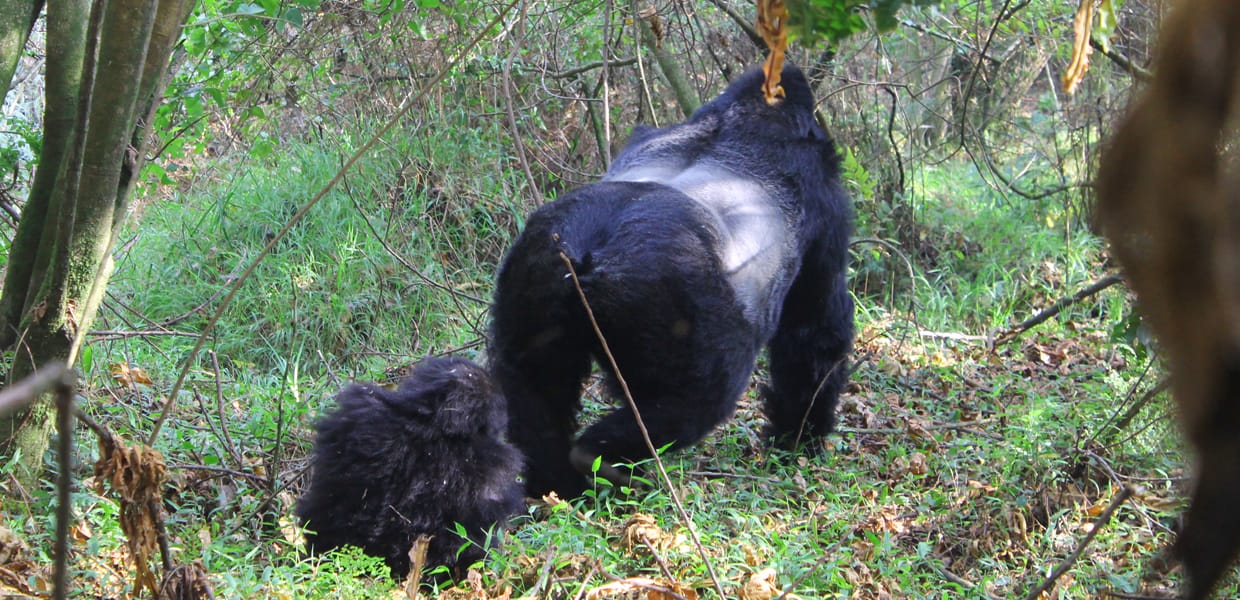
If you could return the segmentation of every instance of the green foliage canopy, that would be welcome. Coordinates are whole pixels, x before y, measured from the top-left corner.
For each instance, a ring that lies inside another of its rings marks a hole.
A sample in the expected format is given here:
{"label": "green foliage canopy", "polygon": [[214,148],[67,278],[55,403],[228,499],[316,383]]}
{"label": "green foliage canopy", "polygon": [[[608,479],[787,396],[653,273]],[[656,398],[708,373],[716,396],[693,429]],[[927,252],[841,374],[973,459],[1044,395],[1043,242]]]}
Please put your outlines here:
{"label": "green foliage canopy", "polygon": [[787,0],[791,36],[810,46],[825,40],[835,43],[867,28],[862,14],[867,11],[873,15],[876,27],[881,31],[890,31],[898,25],[897,13],[904,5],[923,6],[934,4],[939,0]]}

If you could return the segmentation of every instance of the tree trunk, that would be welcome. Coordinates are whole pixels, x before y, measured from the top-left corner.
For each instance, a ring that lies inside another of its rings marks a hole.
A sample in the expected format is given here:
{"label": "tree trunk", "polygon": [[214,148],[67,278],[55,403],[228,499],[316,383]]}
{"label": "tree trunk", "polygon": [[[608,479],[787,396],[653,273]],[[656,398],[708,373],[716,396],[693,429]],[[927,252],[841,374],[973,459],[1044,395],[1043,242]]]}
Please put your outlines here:
{"label": "tree trunk", "polygon": [[689,117],[700,106],[701,102],[696,92],[681,68],[677,59],[670,54],[666,48],[661,45],[649,23],[645,20],[641,20],[639,24],[642,42],[654,55],[661,71],[672,89],[677,99],[677,103],[683,115]]}
{"label": "tree trunk", "polygon": [[[91,15],[91,0],[64,0],[49,7],[45,142],[30,196],[23,211],[8,262],[10,268],[0,300],[0,344],[17,346],[8,381],[15,382],[49,361],[60,360],[72,365],[99,306],[112,268],[111,249],[126,215],[127,200],[140,164],[146,124],[161,92],[169,54],[188,11],[189,1],[111,0],[102,14]],[[39,402],[27,410],[0,419],[0,463],[19,455],[18,481],[29,486],[39,475],[52,424],[50,403]]]}
{"label": "tree trunk", "polygon": [[[90,0],[66,0],[56,3],[48,12],[46,38],[49,42],[46,47],[44,137],[37,170],[11,248],[3,290],[0,294],[0,347],[8,348],[15,342],[23,313],[31,309],[27,301],[40,286],[34,275],[45,273],[49,265],[36,261],[50,258],[51,251],[40,253],[39,247],[44,237],[49,213],[58,214],[51,211],[52,193],[66,149],[72,140],[75,125]],[[0,439],[7,437],[0,421]]]}
{"label": "tree trunk", "polygon": [[18,62],[29,36],[30,31],[43,5],[43,0],[0,0],[0,82],[4,91],[0,96],[1,103],[7,93]]}

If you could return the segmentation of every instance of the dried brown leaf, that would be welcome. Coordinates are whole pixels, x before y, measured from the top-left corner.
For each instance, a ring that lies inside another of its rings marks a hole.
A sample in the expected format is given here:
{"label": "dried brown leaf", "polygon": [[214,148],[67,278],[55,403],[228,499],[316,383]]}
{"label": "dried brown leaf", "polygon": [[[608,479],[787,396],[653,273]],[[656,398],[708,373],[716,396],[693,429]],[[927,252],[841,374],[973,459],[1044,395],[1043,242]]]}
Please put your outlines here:
{"label": "dried brown leaf", "polygon": [[1073,52],[1070,63],[1063,76],[1063,82],[1064,90],[1069,94],[1073,94],[1088,69],[1088,58],[1092,51],[1089,43],[1095,11],[1093,0],[1081,0],[1073,22],[1074,36]]}
{"label": "dried brown leaf", "polygon": [[102,486],[106,482],[120,498],[120,525],[127,538],[127,545],[136,570],[135,587],[156,592],[157,581],[149,565],[150,559],[158,548],[158,533],[163,521],[161,499],[167,477],[167,473],[162,454],[152,448],[142,445],[126,446],[118,436],[100,437],[100,457],[95,463],[94,474],[98,484]]}
{"label": "dried brown leaf", "polygon": [[134,367],[127,363],[115,363],[110,366],[110,371],[114,380],[120,384],[127,387],[133,387],[138,384],[147,385],[153,385],[152,381],[145,371],[139,367]]}
{"label": "dried brown leaf", "polygon": [[158,600],[205,600],[214,598],[208,575],[201,561],[194,561],[194,563],[178,565],[169,571],[160,587]]}
{"label": "dried brown leaf", "polygon": [[429,545],[434,536],[423,534],[419,534],[408,549],[408,556],[410,560],[410,570],[406,577],[404,588],[406,597],[410,600],[417,600],[421,576],[426,560],[426,556]]}
{"label": "dried brown leaf", "polygon": [[588,591],[583,598],[587,600],[593,600],[607,598],[639,598],[643,597],[647,600],[678,600],[677,595],[688,600],[697,600],[698,596],[695,590],[674,582],[670,582],[642,577],[631,577],[625,579],[614,581]]}
{"label": "dried brown leaf", "polygon": [[768,105],[776,105],[784,95],[784,91],[780,85],[784,56],[787,46],[787,33],[786,26],[789,15],[784,0],[759,0],[757,6],[758,16],[756,27],[768,45],[770,53],[763,65],[765,79],[762,88]]}
{"label": "dried brown leaf", "polygon": [[646,544],[653,546],[658,544],[665,534],[658,525],[654,517],[646,514],[636,513],[624,524],[621,542],[627,551],[631,552],[635,546]]}
{"label": "dried brown leaf", "polygon": [[[748,579],[741,587],[738,593],[739,600],[771,600],[780,597],[784,592],[779,584],[777,572],[772,568],[766,568],[751,574]],[[789,593],[785,598],[800,600],[799,596]]]}

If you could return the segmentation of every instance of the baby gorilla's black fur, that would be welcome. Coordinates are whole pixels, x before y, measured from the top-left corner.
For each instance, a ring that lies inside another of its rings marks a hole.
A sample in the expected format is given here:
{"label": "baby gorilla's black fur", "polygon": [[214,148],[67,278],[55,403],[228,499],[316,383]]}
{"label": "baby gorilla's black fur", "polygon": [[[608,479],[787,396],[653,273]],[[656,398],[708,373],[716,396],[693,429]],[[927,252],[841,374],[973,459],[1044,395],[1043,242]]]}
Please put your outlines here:
{"label": "baby gorilla's black fur", "polygon": [[[410,569],[408,551],[419,534],[434,535],[427,552],[427,566],[446,565],[454,576],[484,555],[489,533],[493,547],[509,518],[523,510],[522,488],[517,479],[523,462],[517,449],[503,441],[507,424],[505,402],[484,370],[466,359],[427,359],[393,390],[373,384],[351,384],[337,395],[338,409],[319,420],[313,455],[313,472],[308,490],[300,500],[295,512],[306,529],[307,546],[314,552],[323,552],[344,545],[356,545],[368,554],[384,558],[396,578],[404,577]],[[453,532],[455,523],[462,524],[469,537],[468,542]]]}

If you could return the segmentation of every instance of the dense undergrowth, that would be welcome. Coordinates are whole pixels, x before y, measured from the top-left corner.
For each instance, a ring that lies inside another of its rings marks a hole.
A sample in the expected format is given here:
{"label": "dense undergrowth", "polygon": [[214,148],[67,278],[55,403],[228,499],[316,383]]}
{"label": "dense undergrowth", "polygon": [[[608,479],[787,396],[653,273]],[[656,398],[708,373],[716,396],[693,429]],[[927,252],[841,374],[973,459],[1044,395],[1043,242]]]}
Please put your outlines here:
{"label": "dense undergrowth", "polygon": [[[503,549],[476,567],[477,580],[435,593],[444,598],[664,598],[649,588],[714,598],[712,570],[728,598],[771,598],[782,588],[802,598],[1023,598],[1075,550],[1125,485],[1134,490],[1044,598],[1171,596],[1182,576],[1162,559],[1184,505],[1188,470],[1160,369],[1122,285],[1113,286],[1010,338],[998,334],[1114,270],[1103,243],[1085,228],[1089,171],[1098,142],[1125,99],[1127,76],[1098,61],[1074,103],[1060,97],[1043,79],[1067,60],[1054,38],[1067,28],[1059,3],[1021,3],[1021,12],[963,1],[912,17],[917,27],[839,45],[835,54],[797,52],[796,60],[823,69],[822,105],[846,157],[843,174],[858,209],[851,280],[858,307],[854,373],[839,410],[841,430],[815,460],[772,452],[758,438],[763,422],[751,392],[732,420],[691,451],[664,457],[691,522],[685,523],[662,487],[621,498],[606,489],[554,507],[539,503],[514,522]],[[533,5],[515,30],[476,52],[273,248],[222,313],[202,354],[186,367],[189,352],[236,279],[402,99],[492,15],[487,4],[430,12],[385,2],[327,3],[297,27],[241,16],[228,2],[204,2],[206,14],[187,30],[187,62],[154,129],[171,132],[119,247],[109,295],[82,359],[85,412],[128,439],[146,440],[182,368],[189,374],[154,445],[169,462],[166,533],[176,563],[201,562],[218,598],[394,598],[405,594],[377,561],[349,551],[316,558],[302,555],[290,513],[304,483],[314,419],[350,379],[391,380],[420,357],[445,353],[481,357],[494,268],[537,198],[598,175],[608,140],[601,127],[680,118],[660,77],[617,65],[606,88],[588,68],[609,41],[601,7],[587,3]],[[115,497],[92,486],[93,437],[83,429],[78,441],[72,564],[74,597],[124,597],[135,592]],[[704,97],[758,56],[719,10],[670,2],[666,38]],[[0,531],[0,593],[46,590],[51,561],[52,489],[28,489],[20,511],[3,515],[13,538]],[[1147,58],[1157,4],[1129,0],[1121,51]],[[594,384],[587,391],[587,412],[605,401]],[[1233,577],[1218,597],[1240,595]],[[596,114],[609,92],[611,115]],[[1005,49],[999,63],[984,48]]]}
{"label": "dense undergrowth", "polygon": [[[1107,272],[1104,246],[1086,231],[1071,231],[1042,207],[994,201],[966,164],[948,163],[927,172],[916,192],[923,254],[905,248],[913,272],[888,246],[865,242],[871,225],[861,214],[854,269],[871,268],[873,280],[858,289],[858,332],[854,376],[840,407],[842,430],[821,459],[771,453],[759,440],[762,418],[750,397],[732,421],[691,452],[666,456],[666,463],[716,575],[730,597],[757,581],[774,581],[802,598],[1020,598],[1080,543],[1094,520],[1125,484],[1137,489],[1047,597],[1094,597],[1106,591],[1153,593],[1175,590],[1180,576],[1159,562],[1183,504],[1185,463],[1167,403],[1159,398],[1122,424],[1118,419],[1162,377],[1146,348],[1122,336],[1132,309],[1121,287],[1111,287],[992,350],[990,337]],[[226,310],[156,446],[166,454],[173,480],[166,501],[171,546],[179,561],[201,560],[219,597],[391,598],[401,593],[376,561],[350,552],[312,559],[300,555],[290,513],[304,480],[313,419],[348,379],[387,379],[427,353],[479,354],[491,274],[524,209],[512,197],[507,171],[476,167],[502,151],[477,139],[468,148],[473,165],[448,162],[438,172],[420,171],[415,159],[427,149],[416,132],[404,132],[374,154],[280,243]],[[89,386],[88,412],[123,435],[143,438],[189,349],[226,286],[336,167],[350,144],[290,143],[264,162],[217,167],[187,186],[147,200],[121,254],[104,322],[83,364]],[[539,505],[515,522],[504,549],[478,566],[475,583],[439,593],[444,597],[633,597],[639,583],[712,597],[712,577],[665,490],[657,488],[626,498],[603,488],[586,498],[550,507]],[[74,588],[88,596],[124,596],[131,584],[115,501],[84,485],[75,496]],[[36,564],[48,564],[50,517],[35,509],[14,521]],[[48,490],[33,490],[35,507],[48,506]]]}

